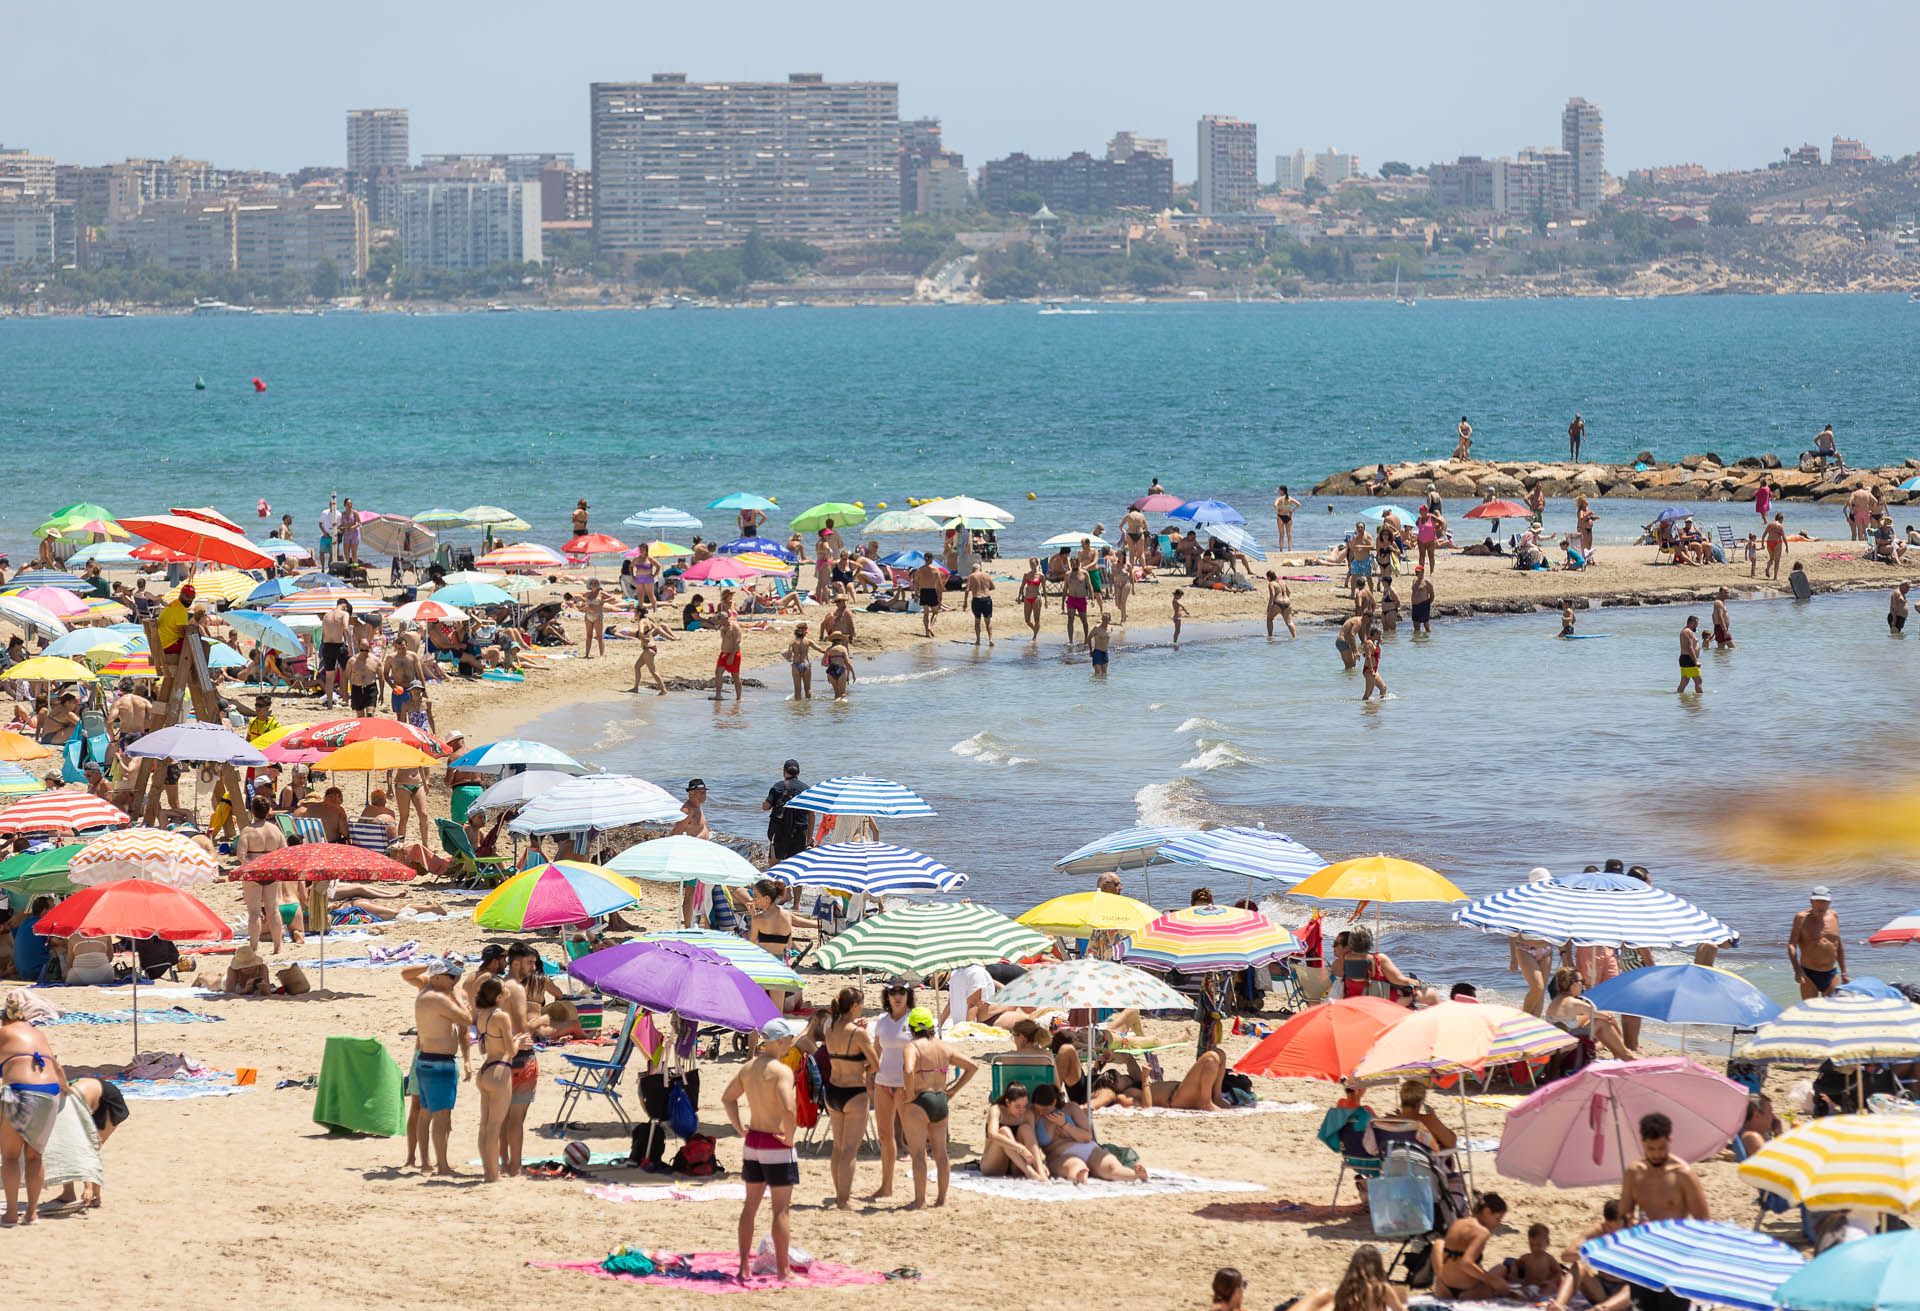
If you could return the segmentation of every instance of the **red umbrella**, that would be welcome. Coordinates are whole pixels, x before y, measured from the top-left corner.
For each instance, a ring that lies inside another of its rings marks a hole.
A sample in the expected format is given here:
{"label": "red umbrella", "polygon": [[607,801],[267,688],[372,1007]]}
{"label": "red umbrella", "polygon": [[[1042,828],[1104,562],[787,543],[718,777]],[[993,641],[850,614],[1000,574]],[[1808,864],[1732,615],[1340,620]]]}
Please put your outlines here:
{"label": "red umbrella", "polygon": [[1275,1078],[1297,1078],[1337,1082],[1349,1075],[1382,1033],[1411,1016],[1411,1011],[1384,998],[1360,997],[1314,1006],[1286,1021],[1236,1061],[1235,1070]]}
{"label": "red umbrella", "polygon": [[564,543],[561,548],[565,554],[575,556],[587,556],[599,554],[616,554],[629,548],[627,544],[609,535],[596,533],[577,536]]}
{"label": "red umbrella", "polygon": [[1531,518],[1531,510],[1523,504],[1510,500],[1493,500],[1475,505],[1466,512],[1465,517],[1471,519]]}
{"label": "red umbrella", "polygon": [[[232,938],[233,930],[199,899],[174,888],[143,879],[126,879],[92,887],[67,898],[40,919],[35,931],[46,937],[103,937],[156,938],[172,941],[221,940]],[[141,972],[137,967],[133,974],[134,1052],[138,1054],[138,982]]]}
{"label": "red umbrella", "polygon": [[245,531],[243,527],[210,507],[185,508],[181,507],[172,507],[168,513],[177,516],[198,520],[226,530],[238,535],[244,536]]}
{"label": "red umbrella", "polygon": [[150,543],[146,543],[131,549],[130,554],[133,559],[145,562],[178,563],[190,563],[194,557],[170,548]]}
{"label": "red umbrella", "polygon": [[126,826],[132,822],[127,814],[111,804],[84,791],[63,790],[40,794],[15,803],[0,813],[0,833],[73,832],[85,829]]}
{"label": "red umbrella", "polygon": [[350,718],[321,723],[295,730],[277,743],[290,751],[317,749],[331,751],[356,742],[378,739],[390,739],[400,741],[433,755],[444,757],[452,754],[452,749],[447,743],[426,731],[400,721],[376,718]]}
{"label": "red umbrella", "polygon": [[1185,503],[1183,498],[1163,493],[1157,493],[1141,497],[1132,502],[1130,508],[1147,513],[1167,513]]}
{"label": "red umbrella", "polygon": [[[303,843],[273,850],[251,860],[233,873],[233,880],[247,882],[324,882],[336,879],[399,881],[414,879],[416,871],[382,853],[351,845],[332,843]],[[320,984],[324,988],[327,930],[331,914],[322,914],[320,932]]]}
{"label": "red umbrella", "polygon": [[277,562],[273,557],[261,551],[237,531],[231,531],[205,519],[182,515],[166,515],[121,520],[122,526],[135,536],[182,553],[193,561],[223,564],[242,569],[273,569]]}

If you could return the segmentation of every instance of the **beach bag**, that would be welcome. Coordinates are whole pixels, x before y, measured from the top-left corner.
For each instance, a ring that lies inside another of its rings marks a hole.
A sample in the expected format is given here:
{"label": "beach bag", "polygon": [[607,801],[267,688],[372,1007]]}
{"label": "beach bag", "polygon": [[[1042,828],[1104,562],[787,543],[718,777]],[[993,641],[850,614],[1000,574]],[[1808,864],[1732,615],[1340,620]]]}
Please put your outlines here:
{"label": "beach bag", "polygon": [[308,994],[312,989],[312,985],[298,964],[290,964],[278,972],[277,977],[285,994],[294,996]]}
{"label": "beach bag", "polygon": [[816,1091],[815,1084],[819,1077],[818,1069],[811,1060],[803,1060],[801,1068],[797,1070],[795,1079],[796,1123],[799,1128],[814,1128],[820,1119],[818,1100],[824,1100],[824,1094]]}
{"label": "beach bag", "polygon": [[677,1074],[670,1077],[667,1095],[667,1121],[675,1135],[689,1141],[698,1136],[699,1119],[684,1078]]}
{"label": "beach bag", "polygon": [[715,1141],[711,1136],[696,1133],[689,1137],[673,1158],[672,1169],[674,1173],[695,1177],[709,1177],[721,1172],[716,1158]]}
{"label": "beach bag", "polygon": [[1423,1175],[1386,1173],[1395,1167],[1391,1157],[1384,1172],[1368,1186],[1367,1197],[1374,1235],[1385,1238],[1406,1238],[1428,1233],[1433,1229],[1434,1200],[1430,1180]]}

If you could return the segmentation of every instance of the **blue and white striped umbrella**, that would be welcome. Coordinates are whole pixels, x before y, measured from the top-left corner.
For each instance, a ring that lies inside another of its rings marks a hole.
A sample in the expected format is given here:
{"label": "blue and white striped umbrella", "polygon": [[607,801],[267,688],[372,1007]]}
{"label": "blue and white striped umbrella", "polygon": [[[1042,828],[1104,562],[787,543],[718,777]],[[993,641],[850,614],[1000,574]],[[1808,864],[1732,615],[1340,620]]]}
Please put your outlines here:
{"label": "blue and white striped umbrella", "polygon": [[812,847],[767,869],[767,877],[787,884],[830,888],[842,891],[887,895],[920,892],[952,892],[965,885],[968,877],[921,853],[891,844],[871,842],[849,842]]}
{"label": "blue and white striped umbrella", "polygon": [[1685,1219],[1656,1221],[1589,1240],[1581,1247],[1581,1255],[1595,1271],[1645,1288],[1664,1289],[1695,1302],[1750,1311],[1773,1311],[1775,1290],[1804,1266],[1803,1258],[1784,1243],[1748,1229],[1720,1222]]}
{"label": "blue and white striped umbrella", "polygon": [[544,743],[530,740],[508,739],[482,745],[466,752],[449,761],[449,767],[477,772],[503,773],[509,769],[519,767],[531,770],[553,770],[576,774],[586,773],[585,767],[565,753]]}
{"label": "blue and white striped umbrella", "polygon": [[281,577],[268,579],[257,586],[244,598],[244,604],[248,607],[272,603],[304,589],[296,580]]}
{"label": "blue and white striped umbrella", "polygon": [[675,822],[683,816],[682,804],[664,790],[645,780],[621,774],[601,773],[572,778],[531,800],[508,827],[516,834],[542,834],[610,829],[648,822]]}
{"label": "blue and white striped umbrella", "polygon": [[1061,872],[1072,875],[1095,875],[1169,862],[1162,850],[1164,845],[1180,838],[1195,835],[1199,831],[1187,828],[1162,826],[1137,826],[1116,831],[1083,846],[1056,862],[1054,867]]}
{"label": "blue and white striped umbrella", "polygon": [[1258,879],[1296,883],[1326,867],[1329,862],[1306,846],[1281,833],[1253,827],[1228,827],[1190,833],[1164,845],[1159,854],[1165,860],[1180,864],[1199,865],[1223,872]]}
{"label": "blue and white striped umbrella", "polygon": [[643,510],[627,517],[623,522],[628,527],[659,531],[700,529],[703,521],[693,515],[675,508],[662,506]]}
{"label": "blue and white striped umbrella", "polygon": [[8,580],[5,585],[8,590],[19,590],[38,587],[47,587],[79,593],[92,592],[93,584],[67,572],[55,570],[33,569],[16,575]]}
{"label": "blue and white striped umbrella", "polygon": [[810,786],[786,804],[791,808],[825,814],[893,818],[931,816],[936,813],[929,803],[910,789],[889,780],[864,775],[835,777]]}
{"label": "blue and white striped umbrella", "polygon": [[1576,876],[1576,880],[1549,879],[1514,887],[1473,902],[1452,914],[1455,922],[1489,932],[1520,934],[1547,942],[1591,946],[1694,947],[1703,944],[1738,944],[1737,932],[1675,895],[1626,877],[1598,878]]}

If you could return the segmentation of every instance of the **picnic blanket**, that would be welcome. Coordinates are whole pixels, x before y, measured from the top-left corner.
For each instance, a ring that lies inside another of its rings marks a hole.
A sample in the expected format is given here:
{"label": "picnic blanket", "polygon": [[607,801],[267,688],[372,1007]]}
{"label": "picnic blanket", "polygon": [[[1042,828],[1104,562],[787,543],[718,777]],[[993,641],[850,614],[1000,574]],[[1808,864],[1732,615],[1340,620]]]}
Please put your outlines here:
{"label": "picnic blanket", "polygon": [[[68,1011],[55,1018],[40,1022],[46,1025],[80,1024],[87,1025],[113,1025],[131,1023],[134,1018],[134,1011],[129,1008],[103,1012]],[[140,1011],[141,1024],[176,1024],[224,1022],[225,1017],[195,1013],[180,1006],[156,1011]]]}
{"label": "picnic blanket", "polygon": [[195,1080],[169,1080],[128,1079],[115,1081],[126,1100],[181,1100],[205,1097],[223,1097],[251,1091],[251,1086]]}
{"label": "picnic blanket", "polygon": [[584,1191],[600,1200],[617,1203],[630,1203],[664,1201],[698,1201],[743,1200],[746,1192],[745,1184],[736,1182],[701,1185],[658,1185],[646,1186],[615,1184],[589,1184]]}
{"label": "picnic blanket", "polygon": [[1077,1186],[1062,1180],[1036,1181],[1022,1177],[987,1177],[969,1169],[952,1174],[951,1187],[968,1192],[983,1194],[1002,1199],[1050,1203],[1100,1201],[1173,1194],[1204,1193],[1254,1193],[1266,1191],[1266,1186],[1247,1182],[1211,1179],[1169,1171],[1157,1173],[1144,1182],[1115,1182],[1091,1180]]}
{"label": "picnic blanket", "polygon": [[687,1275],[648,1275],[618,1274],[604,1270],[599,1260],[566,1262],[528,1261],[529,1268],[572,1271],[617,1281],[716,1294],[872,1285],[887,1282],[884,1274],[819,1260],[804,1270],[795,1269],[790,1280],[783,1282],[770,1275],[754,1275],[743,1281],[736,1279],[737,1257],[730,1253],[691,1253],[687,1257]]}
{"label": "picnic blanket", "polygon": [[1156,1107],[1151,1108],[1108,1106],[1097,1113],[1103,1119],[1107,1117],[1139,1117],[1190,1118],[1245,1115],[1268,1113],[1301,1113],[1321,1110],[1316,1104],[1308,1102],[1263,1102],[1252,1105],[1208,1110],[1191,1110]]}

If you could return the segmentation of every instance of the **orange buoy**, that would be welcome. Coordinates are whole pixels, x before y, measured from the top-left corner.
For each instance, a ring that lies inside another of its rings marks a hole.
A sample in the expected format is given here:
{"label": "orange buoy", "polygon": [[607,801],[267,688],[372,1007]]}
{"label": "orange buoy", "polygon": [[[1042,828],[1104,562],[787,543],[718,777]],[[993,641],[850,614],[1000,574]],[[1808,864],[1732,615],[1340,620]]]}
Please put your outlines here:
{"label": "orange buoy", "polygon": [[260,377],[256,376],[251,379],[253,390],[257,393],[262,393],[267,390],[267,386]]}

